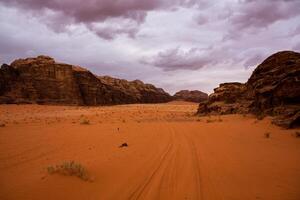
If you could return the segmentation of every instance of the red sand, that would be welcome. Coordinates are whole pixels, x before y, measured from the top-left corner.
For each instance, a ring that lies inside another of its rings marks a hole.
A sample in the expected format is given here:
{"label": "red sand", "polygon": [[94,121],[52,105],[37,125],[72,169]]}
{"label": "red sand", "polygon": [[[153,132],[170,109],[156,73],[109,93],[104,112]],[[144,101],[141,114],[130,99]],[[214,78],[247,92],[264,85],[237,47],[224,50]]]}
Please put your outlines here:
{"label": "red sand", "polygon": [[[169,104],[129,105],[105,107],[84,107],[21,105],[0,105],[0,122],[5,123],[6,127],[0,127],[0,200],[14,199],[23,200],[72,199],[87,200],[166,199],[249,200],[257,199],[280,200],[300,200],[300,138],[296,138],[294,134],[297,130],[284,130],[271,124],[269,119],[258,121],[251,116],[230,115],[210,118],[213,122],[207,124],[208,117],[199,117],[192,115],[196,112],[197,104],[185,103],[173,103]],[[71,160],[82,163],[95,181],[87,182],[73,176],[66,176],[57,174],[51,175],[47,173],[46,166],[58,164]],[[80,124],[81,119],[88,119],[91,124],[85,125]],[[127,142],[129,147],[119,148],[120,144]],[[263,136],[266,132],[272,133],[269,139]]]}

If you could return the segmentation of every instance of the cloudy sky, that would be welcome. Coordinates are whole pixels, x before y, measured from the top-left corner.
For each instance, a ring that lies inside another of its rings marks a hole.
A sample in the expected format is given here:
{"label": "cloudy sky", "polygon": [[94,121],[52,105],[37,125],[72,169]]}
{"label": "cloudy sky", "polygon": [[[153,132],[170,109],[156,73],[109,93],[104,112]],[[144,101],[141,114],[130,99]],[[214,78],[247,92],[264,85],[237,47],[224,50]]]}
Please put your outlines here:
{"label": "cloudy sky", "polygon": [[209,93],[222,82],[237,81],[245,82],[257,64],[273,53],[282,50],[291,50],[300,51],[300,0],[46,0],[0,0],[0,63],[9,63],[18,58],[33,57],[41,54],[51,56],[58,61],[82,66],[99,75],[109,75],[130,80],[139,79],[163,88],[170,93],[183,89],[198,89]]}

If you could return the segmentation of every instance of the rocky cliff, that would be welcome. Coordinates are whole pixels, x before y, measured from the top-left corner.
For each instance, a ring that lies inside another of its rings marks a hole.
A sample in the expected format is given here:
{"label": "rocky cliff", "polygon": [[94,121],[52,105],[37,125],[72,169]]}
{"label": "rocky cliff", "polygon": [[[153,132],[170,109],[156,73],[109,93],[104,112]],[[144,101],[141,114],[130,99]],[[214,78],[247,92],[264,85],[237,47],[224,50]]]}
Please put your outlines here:
{"label": "rocky cliff", "polygon": [[208,94],[205,93],[197,90],[190,91],[188,90],[182,90],[174,94],[173,98],[176,100],[181,100],[194,102],[199,103],[208,99]]}
{"label": "rocky cliff", "polygon": [[289,128],[300,126],[300,53],[289,51],[283,51],[270,56],[257,67],[249,79],[245,84],[239,83],[230,83],[220,84],[220,86],[214,90],[214,93],[210,95],[208,101],[199,104],[198,114],[219,114],[242,113],[252,113],[261,116],[266,115],[270,115],[274,116],[273,122],[278,125]]}
{"label": "rocky cliff", "polygon": [[98,76],[99,80],[103,83],[110,86],[115,89],[118,90],[122,91],[129,96],[135,97],[132,100],[133,103],[137,103],[142,102],[146,103],[159,102],[167,102],[172,100],[172,97],[168,94],[162,89],[160,88],[156,88],[154,85],[150,84],[146,84],[139,80],[129,81],[122,79],[118,79],[107,76]]}
{"label": "rocky cliff", "polygon": [[140,81],[129,81],[110,78],[110,81],[106,78],[96,76],[84,68],[67,64],[56,63],[54,59],[47,56],[39,56],[35,58],[18,59],[11,63],[11,65],[3,64],[0,70],[0,103],[29,103],[52,104],[92,105],[108,105],[115,104],[138,103],[156,103],[171,101],[171,96],[161,89],[149,84],[145,84]]}

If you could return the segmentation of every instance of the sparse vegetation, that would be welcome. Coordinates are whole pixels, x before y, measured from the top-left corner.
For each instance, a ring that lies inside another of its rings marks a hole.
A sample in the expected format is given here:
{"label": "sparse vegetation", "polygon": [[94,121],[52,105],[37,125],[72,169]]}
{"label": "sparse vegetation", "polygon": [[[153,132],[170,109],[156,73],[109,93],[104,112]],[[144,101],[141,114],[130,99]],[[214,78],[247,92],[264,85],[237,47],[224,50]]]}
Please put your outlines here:
{"label": "sparse vegetation", "polygon": [[221,117],[219,115],[218,120],[220,122],[222,122],[223,121]]}
{"label": "sparse vegetation", "polygon": [[206,120],[206,123],[221,122],[223,121],[221,117],[220,116],[216,119],[212,119],[210,116],[209,119]]}
{"label": "sparse vegetation", "polygon": [[267,132],[264,134],[265,138],[270,138],[271,133],[269,132]]}
{"label": "sparse vegetation", "polygon": [[259,120],[263,120],[265,116],[265,115],[261,113],[262,114],[257,115],[257,119]]}
{"label": "sparse vegetation", "polygon": [[54,173],[70,176],[76,176],[81,179],[85,181],[91,181],[91,179],[88,174],[85,168],[79,163],[77,163],[73,161],[68,161],[66,162],[61,163],[63,164],[52,166],[52,165],[47,167],[47,170],[49,174],[56,174]]}

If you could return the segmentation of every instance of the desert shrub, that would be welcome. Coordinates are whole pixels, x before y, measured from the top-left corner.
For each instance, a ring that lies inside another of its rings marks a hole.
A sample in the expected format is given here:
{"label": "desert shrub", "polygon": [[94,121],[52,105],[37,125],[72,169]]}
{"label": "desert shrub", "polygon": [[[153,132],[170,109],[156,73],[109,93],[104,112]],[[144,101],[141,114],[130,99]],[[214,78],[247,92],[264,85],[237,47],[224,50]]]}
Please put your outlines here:
{"label": "desert shrub", "polygon": [[267,132],[264,134],[265,138],[270,138],[271,133]]}
{"label": "desert shrub", "polygon": [[70,176],[76,176],[85,181],[87,181],[91,180],[85,168],[79,163],[77,163],[73,161],[68,161],[66,162],[61,163],[63,164],[52,166],[52,165],[47,167],[47,170],[49,174],[56,174],[54,173]]}
{"label": "desert shrub", "polygon": [[219,115],[218,120],[220,122],[222,122],[223,121],[221,117]]}
{"label": "desert shrub", "polygon": [[209,119],[206,120],[207,123],[210,123],[215,122],[213,120]]}
{"label": "desert shrub", "polygon": [[258,114],[257,117],[258,120],[263,120],[265,116],[265,115],[261,113],[262,114]]}
{"label": "desert shrub", "polygon": [[91,124],[89,123],[91,122],[87,119],[84,118],[80,120],[80,124],[87,125]]}

